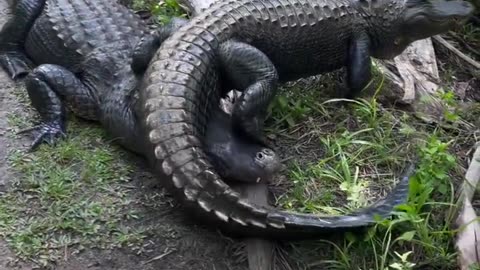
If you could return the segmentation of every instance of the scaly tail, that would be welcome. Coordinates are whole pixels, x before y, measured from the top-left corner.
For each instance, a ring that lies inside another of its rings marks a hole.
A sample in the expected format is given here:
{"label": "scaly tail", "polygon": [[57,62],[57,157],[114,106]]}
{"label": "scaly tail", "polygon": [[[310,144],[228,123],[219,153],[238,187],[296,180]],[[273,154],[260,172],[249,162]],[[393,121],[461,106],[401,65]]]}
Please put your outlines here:
{"label": "scaly tail", "polygon": [[[182,199],[187,207],[204,222],[213,222],[224,230],[245,236],[253,236],[283,238],[302,238],[331,231],[357,228],[374,224],[376,215],[383,217],[389,216],[395,206],[404,202],[408,193],[408,180],[413,172],[413,165],[408,170],[393,192],[383,201],[371,207],[350,215],[324,217],[313,215],[292,213],[254,205],[244,199],[221,179],[206,156],[203,145],[206,124],[209,120],[214,106],[218,106],[221,87],[218,80],[216,54],[219,45],[230,38],[235,29],[246,21],[240,19],[248,9],[239,7],[247,2],[251,5],[255,5],[252,10],[259,10],[267,5],[268,1],[239,1],[222,1],[212,6],[209,13],[203,13],[192,19],[190,23],[181,28],[162,44],[146,72],[140,92],[142,108],[143,123],[150,147],[149,158],[155,171],[177,196]],[[264,20],[262,13],[252,11],[251,15],[260,23]]]}

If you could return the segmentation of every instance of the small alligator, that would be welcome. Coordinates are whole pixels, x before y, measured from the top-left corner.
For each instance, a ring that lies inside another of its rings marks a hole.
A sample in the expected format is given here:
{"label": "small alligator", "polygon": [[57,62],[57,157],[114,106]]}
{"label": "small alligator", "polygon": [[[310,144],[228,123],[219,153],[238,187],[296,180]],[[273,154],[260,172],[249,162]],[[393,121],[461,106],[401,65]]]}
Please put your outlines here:
{"label": "small alligator", "polygon": [[[255,134],[255,117],[261,115],[275,94],[277,83],[330,71],[346,66],[349,89],[348,97],[354,97],[370,80],[370,56],[387,59],[400,54],[411,42],[444,32],[469,17],[473,10],[472,5],[465,1],[422,0],[225,0],[216,3],[192,19],[162,43],[160,49],[156,51],[143,79],[140,92],[142,122],[150,145],[149,158],[155,166],[155,171],[186,205],[204,221],[209,221],[226,231],[246,236],[293,238],[309,237],[333,230],[342,230],[374,224],[374,215],[389,217],[395,205],[405,202],[409,177],[413,172],[412,166],[392,192],[380,203],[350,215],[327,217],[306,214],[292,213],[251,204],[222,181],[206,158],[201,144],[205,131],[195,125],[198,121],[205,122],[212,117],[213,108],[227,89],[244,90],[235,106],[234,116],[239,125]],[[177,117],[166,117],[174,113]]]}
{"label": "small alligator", "polygon": [[[145,154],[145,145],[134,109],[138,102],[137,87],[142,75],[136,71],[144,69],[147,63],[145,57],[149,44],[145,42],[149,35],[147,25],[131,11],[114,1],[106,0],[18,0],[14,8],[13,16],[4,26],[0,33],[0,63],[13,79],[25,77],[26,88],[32,103],[43,119],[43,123],[25,131],[35,131],[39,133],[31,145],[32,150],[44,141],[53,143],[66,132],[66,107],[68,106],[76,115],[86,119],[100,121],[110,134],[124,147],[138,154]],[[217,108],[211,121],[200,121],[195,124],[200,129],[209,131],[206,141],[209,156],[220,171],[228,180],[247,181],[268,178],[279,169],[281,164],[275,152],[265,146],[251,142],[234,133],[231,127],[231,117]],[[187,20],[178,19],[156,31],[155,37],[159,43]],[[163,122],[173,120],[178,115],[165,112]],[[170,106],[181,103],[170,99],[166,104]],[[33,63],[40,65],[30,72]]]}

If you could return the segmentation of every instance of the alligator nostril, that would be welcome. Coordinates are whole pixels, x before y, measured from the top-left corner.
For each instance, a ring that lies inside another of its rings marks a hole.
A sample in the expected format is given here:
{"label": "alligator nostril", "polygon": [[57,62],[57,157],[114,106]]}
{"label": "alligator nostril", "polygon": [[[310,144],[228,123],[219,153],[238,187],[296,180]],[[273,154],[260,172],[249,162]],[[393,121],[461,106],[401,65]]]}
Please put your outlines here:
{"label": "alligator nostril", "polygon": [[276,155],[273,149],[265,149],[264,152],[265,154],[272,157]]}

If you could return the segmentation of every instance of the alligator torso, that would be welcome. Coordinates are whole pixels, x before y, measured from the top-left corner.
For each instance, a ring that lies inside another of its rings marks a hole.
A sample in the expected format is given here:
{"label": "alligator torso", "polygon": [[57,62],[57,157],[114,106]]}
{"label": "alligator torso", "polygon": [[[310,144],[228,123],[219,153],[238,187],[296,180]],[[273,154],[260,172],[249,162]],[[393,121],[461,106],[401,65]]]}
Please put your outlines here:
{"label": "alligator torso", "polygon": [[[459,19],[465,19],[472,11],[471,5],[463,1],[385,0],[228,0],[218,2],[193,19],[164,42],[153,58],[145,76],[143,87],[140,92],[144,125],[150,144],[149,157],[156,164],[155,169],[162,178],[169,179],[172,190],[204,220],[209,219],[225,229],[248,235],[287,237],[299,237],[328,231],[332,229],[343,229],[368,225],[374,223],[374,215],[388,216],[395,205],[405,201],[408,184],[408,176],[403,177],[397,188],[382,203],[355,214],[335,217],[322,217],[292,213],[252,205],[243,199],[219,178],[211,164],[203,162],[205,153],[190,141],[191,135],[202,137],[206,133],[192,124],[197,119],[208,120],[212,115],[213,106],[228,87],[244,91],[233,112],[238,126],[250,135],[256,136],[259,124],[254,118],[263,112],[274,95],[278,81],[285,81],[333,70],[345,66],[352,97],[370,81],[370,56],[381,58],[391,58],[400,53],[413,41],[446,31]],[[162,127],[156,123],[171,109],[184,110],[182,108],[167,106],[145,106],[160,98],[171,99],[196,100],[200,102],[188,107],[187,114],[169,124],[175,132],[158,136]],[[175,162],[186,148],[195,151],[198,158],[187,163]]]}
{"label": "alligator torso", "polygon": [[0,35],[0,48],[3,52],[1,65],[15,78],[28,74],[32,62],[37,66],[26,78],[27,89],[33,104],[37,109],[46,123],[39,127],[40,134],[35,141],[37,145],[43,140],[52,141],[65,131],[64,111],[67,107],[80,117],[101,122],[114,137],[122,138],[119,143],[137,152],[140,148],[134,141],[137,134],[132,134],[137,131],[130,108],[134,101],[134,90],[139,80],[131,70],[131,55],[142,36],[146,35],[148,29],[142,20],[125,7],[113,1],[103,0],[46,0],[40,1],[20,0],[14,8],[14,16],[4,27]]}
{"label": "alligator torso", "polygon": [[[145,154],[145,141],[140,130],[134,108],[138,102],[137,91],[141,76],[142,63],[149,57],[148,45],[143,38],[151,36],[145,23],[131,11],[112,0],[18,0],[14,9],[13,16],[0,33],[0,63],[14,79],[26,74],[25,82],[27,90],[33,105],[41,115],[44,123],[32,129],[39,133],[32,145],[32,149],[44,141],[53,142],[66,132],[65,112],[67,107],[78,116],[100,122],[114,139],[124,147],[141,155]],[[210,148],[209,154],[223,171],[223,175],[233,179],[251,181],[251,177],[267,178],[278,169],[280,164],[275,153],[262,145],[251,143],[232,132],[230,125],[230,118],[217,108],[217,117],[207,123],[214,129],[220,131],[207,137],[208,145],[216,145],[222,147]],[[175,29],[178,20],[159,28],[155,35],[159,43]],[[195,125],[204,130],[208,129],[206,121],[198,121]],[[176,118],[176,114],[168,114],[165,119],[160,119],[159,123]],[[29,72],[32,62],[38,66]],[[170,105],[179,103],[173,100]]]}

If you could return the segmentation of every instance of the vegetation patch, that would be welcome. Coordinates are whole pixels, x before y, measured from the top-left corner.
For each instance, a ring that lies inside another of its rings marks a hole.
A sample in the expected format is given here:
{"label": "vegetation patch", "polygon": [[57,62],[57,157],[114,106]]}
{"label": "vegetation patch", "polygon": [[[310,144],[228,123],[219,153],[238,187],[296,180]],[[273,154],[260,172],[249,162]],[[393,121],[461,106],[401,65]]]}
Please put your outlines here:
{"label": "vegetation patch", "polygon": [[[102,129],[70,118],[67,137],[54,146],[43,145],[34,153],[27,153],[26,149],[17,149],[10,152],[8,161],[16,176],[12,181],[7,191],[0,198],[0,233],[20,258],[31,260],[41,266],[45,266],[62,258],[68,254],[74,254],[86,248],[110,248],[125,245],[131,246],[140,243],[144,237],[144,233],[126,224],[130,220],[137,218],[132,206],[132,197],[129,176],[131,169],[127,162],[118,162],[125,159],[117,147],[112,147]],[[22,129],[31,122],[13,113],[9,118],[11,124],[21,125]]]}
{"label": "vegetation patch", "polygon": [[393,220],[383,220],[363,234],[346,233],[339,239],[287,244],[297,266],[304,269],[414,269],[456,269],[456,252],[452,244],[455,230],[450,227],[453,221],[455,187],[463,180],[461,168],[466,165],[455,156],[461,145],[474,146],[473,126],[461,117],[465,114],[452,91],[448,91],[440,97],[447,106],[445,121],[436,127],[426,124],[407,112],[382,106],[375,96],[381,92],[380,87],[373,96],[352,100],[329,99],[325,92],[331,92],[336,83],[331,75],[324,75],[310,88],[301,83],[299,87],[290,85],[284,88],[270,108],[269,135],[284,153],[289,153],[287,176],[277,183],[272,183],[272,188],[275,192],[277,206],[291,210],[308,213],[337,215],[349,213],[359,208],[368,206],[389,192],[409,161],[416,161],[416,172],[411,179],[408,202],[400,207]]}
{"label": "vegetation patch", "polygon": [[132,9],[138,11],[148,11],[151,15],[150,19],[153,23],[162,25],[168,23],[172,17],[176,17],[185,18],[186,16],[185,12],[176,0],[167,0],[163,1],[149,0],[133,0],[131,6]]}

